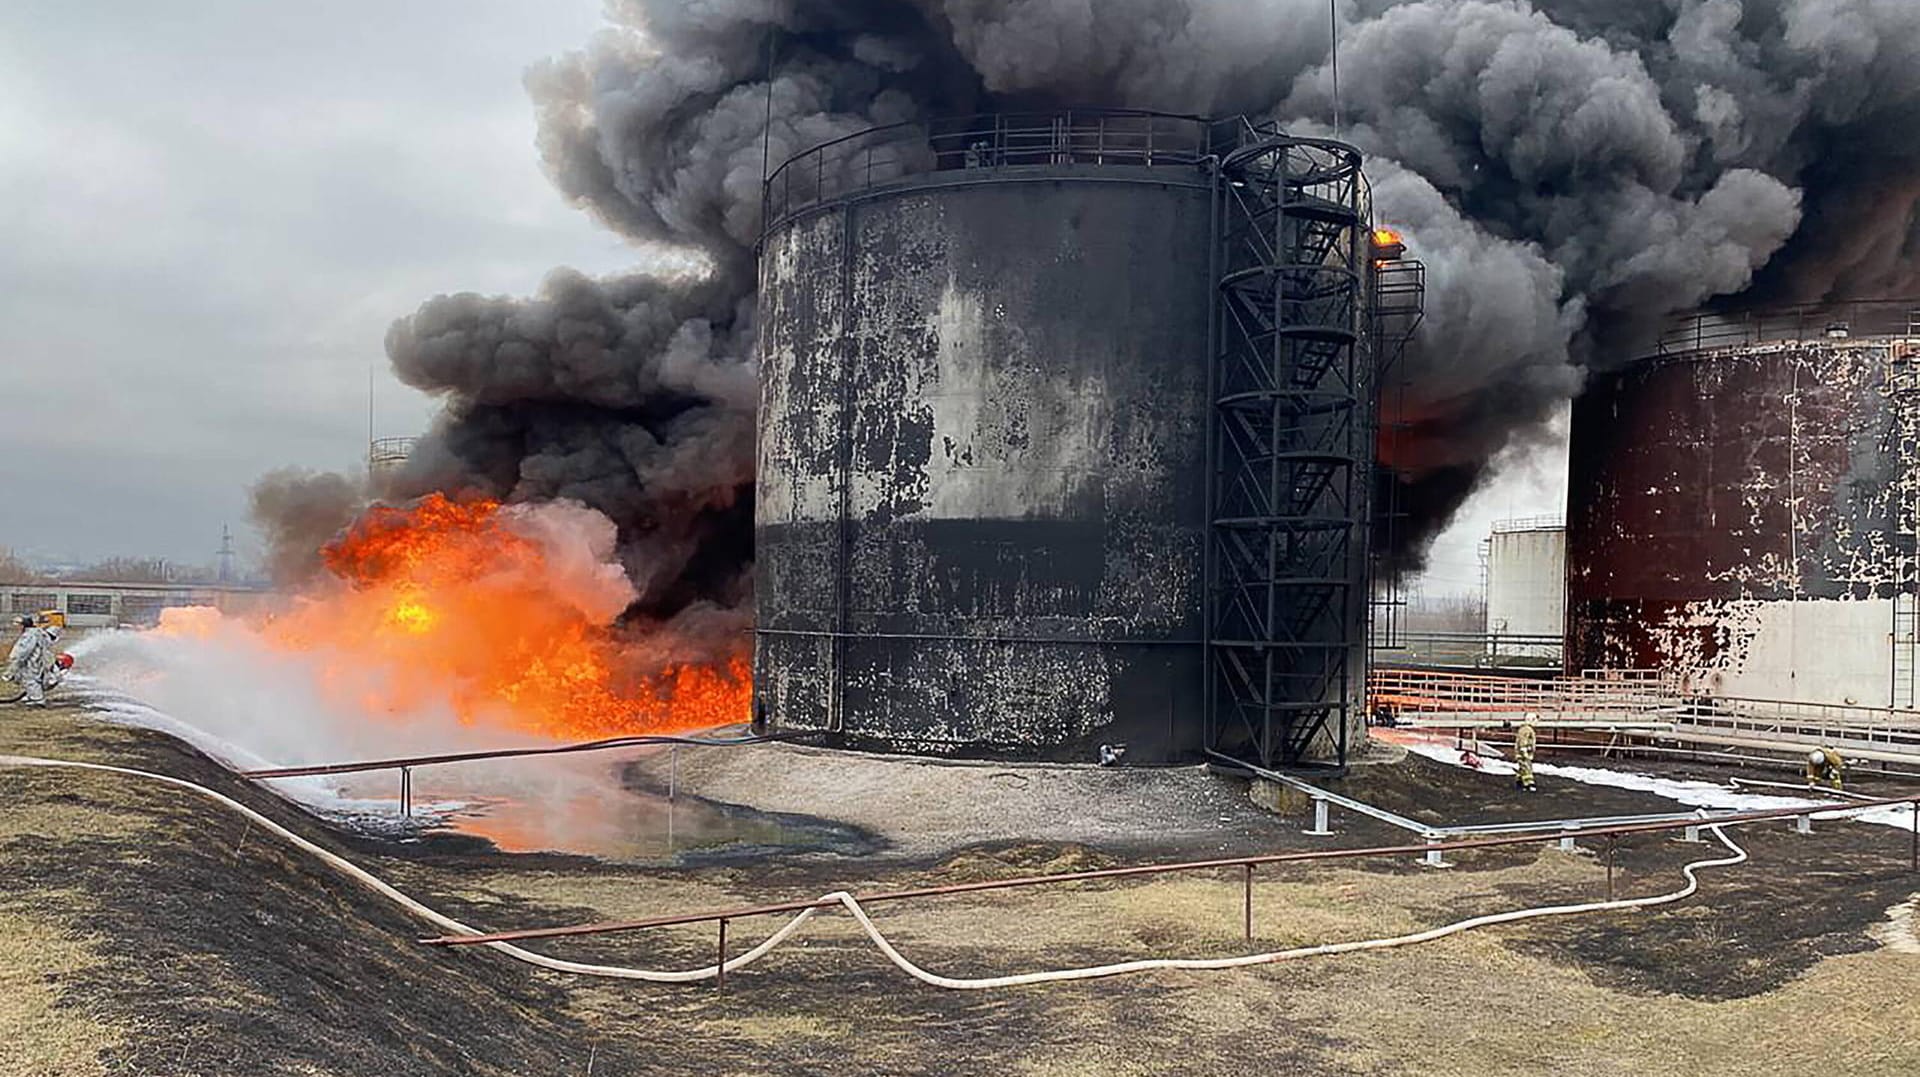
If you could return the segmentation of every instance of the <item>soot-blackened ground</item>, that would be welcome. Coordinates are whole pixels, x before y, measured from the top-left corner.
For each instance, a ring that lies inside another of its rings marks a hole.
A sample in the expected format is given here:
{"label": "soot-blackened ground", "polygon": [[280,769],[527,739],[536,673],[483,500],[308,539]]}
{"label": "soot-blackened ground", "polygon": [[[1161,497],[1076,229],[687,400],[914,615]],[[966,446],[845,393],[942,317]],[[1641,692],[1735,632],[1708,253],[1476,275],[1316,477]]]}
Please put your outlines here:
{"label": "soot-blackened ground", "polygon": [[[102,962],[57,984],[62,1001],[128,1030],[103,1072],[400,1074],[716,1073],[1210,1073],[1251,1065],[1275,1071],[1409,1072],[1358,1061],[1365,1036],[1314,996],[1329,983],[1350,994],[1378,977],[1383,1008],[1408,992],[1447,1000],[1448,962],[1519,962],[1545,985],[1588,984],[1628,999],[1749,999],[1780,990],[1827,958],[1873,947],[1866,930],[1915,891],[1900,831],[1823,822],[1809,838],[1782,824],[1738,831],[1754,863],[1708,872],[1699,897],[1657,912],[1548,921],[1426,948],[1424,956],[1212,974],[1161,974],[1003,992],[944,992],[904,977],[838,916],[720,990],[575,979],[536,971],[489,952],[435,950],[414,942],[432,929],[216,805],[118,776],[0,770],[0,800],[23,817],[108,820],[68,832],[7,832],[0,910],[57,922],[92,938]],[[107,760],[181,776],[233,795],[452,915],[495,929],[805,898],[841,886],[870,891],[1215,855],[1221,851],[1405,843],[1408,834],[1337,812],[1335,838],[1302,835],[1303,818],[1225,816],[1222,841],[1194,843],[1207,819],[1168,819],[1169,841],[1131,832],[1108,842],[986,841],[912,858],[872,858],[887,836],[798,816],[782,824],[820,839],[784,848],[709,849],[682,863],[619,865],[563,854],[505,855],[462,837],[400,843],[330,829],[162,734],[95,725],[71,710],[0,720],[0,751]],[[1221,956],[1242,952],[1234,881],[1209,875],[1048,889],[877,913],[917,961],[958,976],[1099,963],[1147,954]],[[1294,923],[1340,923],[1355,936],[1514,906],[1595,899],[1604,885],[1597,849],[1577,858],[1526,846],[1464,855],[1450,871],[1423,870],[1408,857],[1262,877],[1299,886],[1261,894],[1259,944],[1295,944]],[[1433,822],[1672,810],[1655,797],[1550,780],[1530,799],[1499,778],[1419,760],[1356,770],[1340,790]],[[712,935],[695,929],[549,944],[556,955],[665,967],[711,961]],[[1713,850],[1663,837],[1642,837],[1614,850],[1620,893],[1654,893],[1679,885],[1678,867]],[[775,926],[764,920],[735,925],[737,948]],[[1218,798],[1199,799],[1210,819],[1223,819]]]}

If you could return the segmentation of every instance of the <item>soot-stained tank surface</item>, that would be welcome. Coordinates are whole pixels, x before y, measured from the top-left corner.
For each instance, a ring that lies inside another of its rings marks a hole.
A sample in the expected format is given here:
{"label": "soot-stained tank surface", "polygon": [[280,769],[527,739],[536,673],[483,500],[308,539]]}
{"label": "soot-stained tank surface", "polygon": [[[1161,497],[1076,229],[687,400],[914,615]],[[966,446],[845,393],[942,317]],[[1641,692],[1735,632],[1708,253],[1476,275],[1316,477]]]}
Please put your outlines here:
{"label": "soot-stained tank surface", "polygon": [[1016,167],[932,171],[794,212],[768,229],[760,266],[762,400],[757,499],[757,706],[770,725],[848,747],[956,755],[1095,760],[1102,745],[1126,745],[1126,763],[1168,762],[1198,755],[1203,717],[1203,570],[1208,518],[1205,441],[1211,216],[1208,180],[1196,168],[1053,161]]}

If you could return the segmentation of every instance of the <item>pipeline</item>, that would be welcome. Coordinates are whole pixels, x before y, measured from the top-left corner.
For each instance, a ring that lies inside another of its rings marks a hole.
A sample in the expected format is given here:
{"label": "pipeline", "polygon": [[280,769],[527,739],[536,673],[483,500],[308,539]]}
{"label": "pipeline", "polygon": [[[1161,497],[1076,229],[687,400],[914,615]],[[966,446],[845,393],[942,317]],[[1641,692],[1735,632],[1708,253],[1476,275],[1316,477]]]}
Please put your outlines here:
{"label": "pipeline", "polygon": [[787,739],[781,734],[757,734],[723,738],[689,735],[660,734],[622,736],[553,746],[510,748],[332,763],[260,768],[238,771],[239,776],[251,779],[264,779],[336,775],[466,762],[565,754],[644,746],[681,745],[700,747],[730,747],[772,743]]}
{"label": "pipeline", "polygon": [[[909,976],[932,986],[957,990],[978,990],[1100,978],[1154,970],[1215,971],[1428,942],[1484,926],[1541,918],[1656,906],[1683,900],[1699,890],[1699,869],[1738,865],[1749,857],[1718,825],[1707,826],[1732,855],[1696,861],[1681,867],[1687,883],[1679,889],[1652,896],[1515,910],[1473,917],[1416,933],[1212,959],[1152,959],[993,977],[957,978],[942,976],[913,963],[891,943],[851,892],[834,891],[819,898],[821,905],[845,907],[880,952]],[[479,935],[483,932],[421,903],[360,866],[302,836],[231,797],[200,784],[164,774],[103,764],[0,754],[0,767],[62,768],[114,774],[163,783],[210,800],[245,817],[418,918],[457,935]],[[690,983],[716,978],[754,963],[790,938],[820,910],[807,907],[753,948],[722,962],[686,970],[658,970],[562,960],[499,941],[483,943],[498,953],[541,968],[575,974],[661,983]]]}
{"label": "pipeline", "polygon": [[1729,778],[1730,785],[1736,790],[1748,787],[1780,789],[1812,793],[1828,797],[1837,797],[1857,801],[1866,801],[1876,799],[1869,794],[1849,790],[1815,786],[1810,783],[1796,784],[1736,778]]}

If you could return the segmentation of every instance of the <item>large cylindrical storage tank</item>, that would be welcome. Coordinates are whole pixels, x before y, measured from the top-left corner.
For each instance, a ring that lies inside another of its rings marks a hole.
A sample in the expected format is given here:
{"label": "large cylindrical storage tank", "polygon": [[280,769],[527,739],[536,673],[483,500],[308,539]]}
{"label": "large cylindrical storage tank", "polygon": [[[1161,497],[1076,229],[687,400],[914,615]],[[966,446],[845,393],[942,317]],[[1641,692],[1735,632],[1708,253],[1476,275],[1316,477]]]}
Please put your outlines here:
{"label": "large cylindrical storage tank", "polygon": [[763,383],[757,496],[756,707],[771,725],[839,745],[921,753],[1093,760],[1103,745],[1125,745],[1129,764],[1197,756],[1204,703],[1203,564],[1208,525],[1206,441],[1212,205],[1201,121],[1159,118],[1085,137],[1082,124],[1058,140],[967,137],[949,141],[940,161],[910,160],[917,147],[882,146],[877,177],[869,143],[801,156],[774,175],[760,267],[760,360]]}
{"label": "large cylindrical storage tank", "polygon": [[1562,520],[1540,518],[1497,522],[1487,542],[1485,628],[1492,657],[1543,660],[1559,660],[1565,626],[1566,554],[1566,531]]}
{"label": "large cylindrical storage tank", "polygon": [[1574,407],[1569,479],[1568,598],[1570,668],[1660,668],[1674,675],[1683,690],[1699,695],[1908,707],[1915,705],[1914,490],[1916,435],[1916,304],[1890,303],[1691,318],[1666,336],[1659,353],[1594,377]]}

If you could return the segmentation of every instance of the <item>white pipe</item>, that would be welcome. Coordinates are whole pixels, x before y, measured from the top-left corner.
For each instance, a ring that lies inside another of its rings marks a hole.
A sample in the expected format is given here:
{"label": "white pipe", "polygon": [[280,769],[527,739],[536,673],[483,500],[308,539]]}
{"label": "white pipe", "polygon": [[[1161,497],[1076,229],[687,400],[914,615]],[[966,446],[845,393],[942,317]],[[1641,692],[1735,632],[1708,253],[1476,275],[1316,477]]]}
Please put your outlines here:
{"label": "white pipe", "polygon": [[1735,777],[1728,780],[1735,789],[1751,786],[1801,791],[1856,800],[1871,800],[1878,799],[1870,795],[1855,791],[1818,787],[1811,783],[1797,784],[1765,781]]}
{"label": "white pipe", "polygon": [[1653,906],[1682,900],[1698,890],[1698,868],[1736,865],[1749,859],[1746,852],[1726,836],[1720,826],[1709,827],[1734,856],[1692,862],[1681,868],[1688,881],[1684,887],[1668,893],[1646,897],[1570,905],[1538,907],[1475,917],[1412,934],[1314,946],[1230,958],[1208,959],[1155,959],[999,977],[960,979],[938,976],[912,964],[892,947],[850,894],[839,892],[827,896],[841,900],[879,948],[899,967],[921,981],[937,987],[970,990],[1104,977],[1151,970],[1221,970],[1320,956],[1389,948],[1435,940],[1475,928],[1544,917]]}
{"label": "white pipe", "polygon": [[[1396,947],[1435,940],[1479,927],[1545,917],[1654,906],[1681,900],[1697,892],[1699,868],[1738,865],[1749,858],[1718,826],[1708,826],[1733,856],[1698,861],[1682,866],[1687,885],[1669,893],[1638,898],[1524,909],[1475,917],[1412,934],[1328,944],[1226,958],[1206,959],[1153,959],[995,977],[955,978],[934,974],[909,960],[885,937],[853,895],[839,890],[822,896],[821,901],[836,901],[847,910],[888,960],[917,980],[945,989],[974,990],[1106,977],[1153,970],[1215,971],[1321,956]],[[483,932],[428,907],[348,860],[303,837],[232,798],[197,783],[158,773],[99,764],[0,754],[0,766],[66,768],[110,773],[162,782],[209,799],[240,814],[429,923],[455,934],[475,935]],[[555,959],[502,941],[484,944],[502,954],[542,968],[585,975],[668,983],[695,982],[715,977],[720,969],[713,965],[679,971],[592,964]],[[724,962],[724,969],[730,972],[755,962],[797,932],[818,910],[804,909],[754,948]]]}

